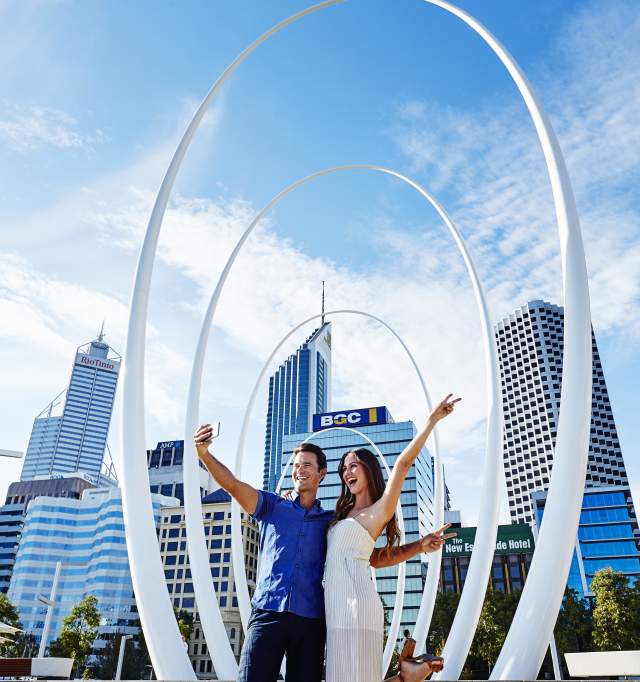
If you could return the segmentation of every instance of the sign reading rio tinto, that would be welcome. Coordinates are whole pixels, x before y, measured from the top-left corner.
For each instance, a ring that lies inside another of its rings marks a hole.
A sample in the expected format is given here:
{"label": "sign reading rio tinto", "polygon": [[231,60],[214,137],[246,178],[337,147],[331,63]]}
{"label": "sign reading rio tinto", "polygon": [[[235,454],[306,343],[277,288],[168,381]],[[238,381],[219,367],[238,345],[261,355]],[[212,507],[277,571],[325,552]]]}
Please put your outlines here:
{"label": "sign reading rio tinto", "polygon": [[386,407],[376,407],[320,414],[313,415],[313,431],[318,431],[329,428],[341,426],[350,427],[367,426],[377,424],[388,424],[390,420],[388,411]]}
{"label": "sign reading rio tinto", "polygon": [[103,358],[99,358],[83,353],[76,353],[76,364],[83,366],[109,371],[115,373],[119,373],[120,362],[115,360],[108,360]]}

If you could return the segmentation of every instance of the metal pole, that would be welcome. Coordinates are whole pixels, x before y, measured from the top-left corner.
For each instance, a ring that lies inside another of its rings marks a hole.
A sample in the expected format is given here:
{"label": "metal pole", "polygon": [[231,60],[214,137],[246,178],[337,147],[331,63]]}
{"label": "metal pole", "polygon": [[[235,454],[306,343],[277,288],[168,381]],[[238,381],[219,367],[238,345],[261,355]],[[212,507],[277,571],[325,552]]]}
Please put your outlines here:
{"label": "metal pole", "polygon": [[127,640],[132,638],[132,635],[125,635],[123,634],[120,640],[119,653],[116,672],[114,680],[121,680],[121,675],[124,657],[126,642]]}
{"label": "metal pole", "polygon": [[557,647],[554,633],[552,633],[549,642],[552,660],[553,664],[554,674],[556,680],[560,680],[564,679],[562,675],[562,670],[560,662],[559,653]]}
{"label": "metal pole", "polygon": [[59,560],[56,565],[52,586],[49,599],[44,598],[41,594],[38,598],[41,602],[47,604],[47,611],[38,653],[38,658],[44,657],[48,638],[51,626],[51,622],[53,617],[54,606],[57,594],[59,580],[61,571],[62,564]]}

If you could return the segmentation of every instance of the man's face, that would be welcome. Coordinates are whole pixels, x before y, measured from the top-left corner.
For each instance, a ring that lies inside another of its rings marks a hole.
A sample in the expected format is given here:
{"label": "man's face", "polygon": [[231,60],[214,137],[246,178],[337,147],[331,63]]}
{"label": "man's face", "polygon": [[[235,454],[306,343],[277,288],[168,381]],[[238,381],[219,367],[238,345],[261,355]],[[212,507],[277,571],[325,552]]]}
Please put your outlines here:
{"label": "man's face", "polygon": [[316,456],[313,452],[301,451],[294,456],[292,476],[295,490],[299,494],[302,492],[311,492],[316,493],[320,483],[326,474],[326,469],[319,470]]}

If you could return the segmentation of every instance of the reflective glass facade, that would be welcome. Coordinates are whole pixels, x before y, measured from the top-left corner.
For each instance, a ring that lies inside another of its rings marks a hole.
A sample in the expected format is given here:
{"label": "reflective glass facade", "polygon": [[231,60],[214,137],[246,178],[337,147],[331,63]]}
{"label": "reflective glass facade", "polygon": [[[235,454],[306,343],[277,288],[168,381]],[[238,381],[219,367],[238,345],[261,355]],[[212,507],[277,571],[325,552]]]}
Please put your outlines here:
{"label": "reflective glass facade", "polygon": [[23,505],[19,504],[5,504],[0,509],[0,593],[6,593],[8,590],[14,563],[24,516],[23,515]]}
{"label": "reflective glass facade", "polygon": [[[579,524],[577,546],[573,556],[568,582],[568,586],[574,589],[582,596],[591,596],[590,585],[596,571],[602,568],[610,567],[625,574],[632,585],[640,578],[640,532],[631,496],[630,489],[627,485],[607,488],[591,488],[585,490]],[[538,522],[542,524],[546,499],[546,492],[536,492],[533,497],[536,506]]]}
{"label": "reflective glass facade", "polygon": [[21,475],[22,481],[55,474],[79,471],[98,477],[101,471],[115,395],[121,358],[99,339],[79,348],[76,354],[69,385],[67,389],[61,416],[52,415],[58,398],[46,408],[35,420]]}
{"label": "reflective glass facade", "polygon": [[331,323],[324,323],[321,327],[314,331],[301,347],[283,363],[269,381],[268,404],[266,423],[264,464],[263,475],[263,489],[274,491],[279,477],[282,464],[283,441],[286,436],[292,433],[303,433],[311,430],[313,414],[329,411],[331,390]]}
{"label": "reflective glass facade", "polygon": [[[40,638],[47,608],[37,601],[38,594],[49,596],[57,560],[63,562],[58,594],[54,609],[50,641],[58,635],[64,618],[75,604],[87,595],[95,595],[103,620],[95,647],[104,647],[104,636],[119,632],[134,634],[138,631],[136,609],[128,562],[120,490],[115,488],[86,490],[80,500],[49,497],[39,497],[31,501],[27,512],[9,589],[9,597],[18,609],[24,629]],[[152,495],[154,515],[159,526],[161,504],[175,504],[175,499]]]}
{"label": "reflective glass facade", "polygon": [[[401,502],[406,534],[405,542],[412,542],[432,530],[434,497],[431,456],[424,448],[406,478],[401,497]],[[356,434],[345,429],[343,433],[336,431],[292,434],[284,438],[283,470],[296,446],[302,441],[310,440],[322,448],[328,459],[328,473],[320,487],[318,498],[325,509],[334,509],[340,490],[340,480],[337,470],[340,459],[345,452],[360,447],[370,448],[369,444]],[[415,427],[411,421],[367,426],[362,426],[358,430],[367,435],[379,448],[391,469],[398,456],[415,435]],[[426,569],[426,555],[415,557],[406,563],[406,590],[401,622],[401,628],[413,628],[417,615],[422,594]],[[390,618],[397,590],[397,567],[376,569],[376,581],[378,592],[382,597]],[[284,485],[285,489],[293,487],[290,467]],[[383,535],[378,541],[377,546],[385,546]]]}

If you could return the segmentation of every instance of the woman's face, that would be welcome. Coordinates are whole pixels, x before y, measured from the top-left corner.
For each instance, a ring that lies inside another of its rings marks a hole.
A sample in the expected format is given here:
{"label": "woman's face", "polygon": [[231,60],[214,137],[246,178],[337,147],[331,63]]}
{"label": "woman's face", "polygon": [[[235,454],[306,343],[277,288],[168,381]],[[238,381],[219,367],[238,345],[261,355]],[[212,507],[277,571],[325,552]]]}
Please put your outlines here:
{"label": "woman's face", "polygon": [[368,481],[365,467],[354,452],[349,452],[345,458],[342,470],[342,478],[348,489],[354,496],[367,491],[368,485]]}

